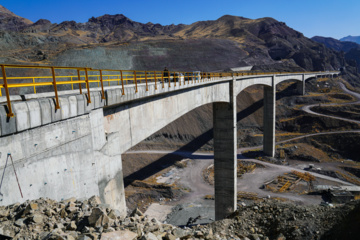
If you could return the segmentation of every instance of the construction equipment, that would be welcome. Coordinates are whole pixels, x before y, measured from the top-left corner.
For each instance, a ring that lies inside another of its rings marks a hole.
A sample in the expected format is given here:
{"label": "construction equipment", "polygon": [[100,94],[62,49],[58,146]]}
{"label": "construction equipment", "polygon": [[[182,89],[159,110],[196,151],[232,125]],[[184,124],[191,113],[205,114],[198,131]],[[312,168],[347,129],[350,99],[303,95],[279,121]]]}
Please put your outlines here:
{"label": "construction equipment", "polygon": [[279,192],[283,192],[287,190],[292,184],[291,185],[290,181],[287,181],[279,190]]}
{"label": "construction equipment", "polygon": [[240,177],[243,175],[243,174],[252,172],[256,168],[256,164],[248,164],[238,163],[237,170],[237,176]]}
{"label": "construction equipment", "polygon": [[284,173],[284,175],[281,175],[277,177],[277,179],[276,186],[269,186],[276,181],[271,181],[265,184],[265,188],[270,190],[274,192],[284,192],[288,190],[292,190],[302,179],[308,183],[309,192],[313,187],[312,181],[316,180],[315,179],[315,177],[309,173],[307,172],[304,173],[296,171],[292,171],[291,173]]}
{"label": "construction equipment", "polygon": [[308,184],[308,191],[310,192],[313,188],[313,181],[317,178],[311,174],[307,172],[304,173],[293,170],[292,173],[299,177],[301,179],[307,182]]}

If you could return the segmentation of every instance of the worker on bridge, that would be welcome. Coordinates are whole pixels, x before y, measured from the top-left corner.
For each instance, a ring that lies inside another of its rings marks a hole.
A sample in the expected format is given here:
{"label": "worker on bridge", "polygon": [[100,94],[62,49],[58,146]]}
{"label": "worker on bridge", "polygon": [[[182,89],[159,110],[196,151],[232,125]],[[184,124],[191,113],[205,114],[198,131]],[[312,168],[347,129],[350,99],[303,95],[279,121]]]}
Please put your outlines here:
{"label": "worker on bridge", "polygon": [[164,81],[167,82],[169,81],[169,71],[166,66],[163,71],[163,73]]}

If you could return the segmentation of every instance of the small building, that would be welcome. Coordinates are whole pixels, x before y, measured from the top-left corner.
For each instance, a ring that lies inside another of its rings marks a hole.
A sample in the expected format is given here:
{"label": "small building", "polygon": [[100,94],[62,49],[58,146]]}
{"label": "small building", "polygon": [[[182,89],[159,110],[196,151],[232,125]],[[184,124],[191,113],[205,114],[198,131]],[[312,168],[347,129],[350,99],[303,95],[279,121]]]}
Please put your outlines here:
{"label": "small building", "polygon": [[345,190],[330,190],[329,193],[330,202],[335,203],[345,203],[350,201],[354,199],[354,195],[350,192]]}
{"label": "small building", "polygon": [[331,202],[336,203],[344,203],[353,200],[359,200],[360,198],[360,186],[342,186],[322,185],[318,185],[314,187],[314,190],[324,194],[328,197]]}
{"label": "small building", "polygon": [[254,66],[242,66],[244,67],[240,67],[230,68],[230,71],[236,72],[247,71],[251,71],[253,67]]}

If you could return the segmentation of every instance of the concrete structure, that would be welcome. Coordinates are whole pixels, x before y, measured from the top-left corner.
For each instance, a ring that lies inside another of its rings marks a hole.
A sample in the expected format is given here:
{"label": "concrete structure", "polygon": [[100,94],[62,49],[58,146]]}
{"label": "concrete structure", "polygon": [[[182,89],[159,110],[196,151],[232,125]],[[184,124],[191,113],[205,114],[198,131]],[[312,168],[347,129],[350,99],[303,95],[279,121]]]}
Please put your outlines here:
{"label": "concrete structure", "polygon": [[302,83],[309,78],[317,77],[315,73],[307,74],[295,74],[239,76],[235,78],[228,77],[210,81],[204,79],[200,82],[174,85],[162,87],[161,83],[149,83],[147,92],[145,84],[138,84],[138,93],[131,84],[125,87],[123,96],[121,87],[107,87],[104,100],[99,89],[92,89],[91,95],[92,103],[87,105],[87,96],[73,91],[62,92],[60,99],[60,110],[56,110],[52,93],[12,97],[12,101],[15,117],[8,119],[6,115],[7,108],[4,104],[0,108],[0,172],[4,169],[6,158],[9,153],[13,157],[24,199],[21,199],[14,173],[8,164],[1,189],[2,198],[0,203],[4,205],[41,197],[48,197],[58,200],[74,197],[80,198],[99,195],[104,202],[119,210],[123,216],[126,212],[122,170],[121,154],[173,121],[190,111],[205,104],[213,103],[214,109],[214,139],[216,219],[220,219],[236,209],[236,96],[247,87],[259,84],[264,86],[265,105],[264,110],[264,151],[272,157],[275,150],[275,86],[283,81],[296,80]]}

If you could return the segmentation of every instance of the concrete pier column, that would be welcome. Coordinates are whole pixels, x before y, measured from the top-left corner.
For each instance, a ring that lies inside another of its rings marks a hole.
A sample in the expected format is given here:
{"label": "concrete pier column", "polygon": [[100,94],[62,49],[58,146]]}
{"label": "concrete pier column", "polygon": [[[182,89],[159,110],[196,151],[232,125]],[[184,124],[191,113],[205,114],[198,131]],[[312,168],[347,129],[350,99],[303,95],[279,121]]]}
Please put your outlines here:
{"label": "concrete pier column", "polygon": [[275,85],[274,87],[264,86],[264,110],[263,123],[264,127],[263,146],[263,152],[267,155],[274,157],[275,153],[275,116],[276,112],[275,111],[276,96]]}
{"label": "concrete pier column", "polygon": [[306,92],[305,87],[305,76],[303,73],[302,77],[302,81],[297,83],[297,93],[300,95],[305,95]]}
{"label": "concrete pier column", "polygon": [[236,96],[234,95],[235,79],[230,84],[230,103],[213,103],[214,139],[214,155],[215,189],[215,219],[219,220],[224,218],[236,210],[237,200],[237,153],[236,142],[237,138],[236,123]]}

